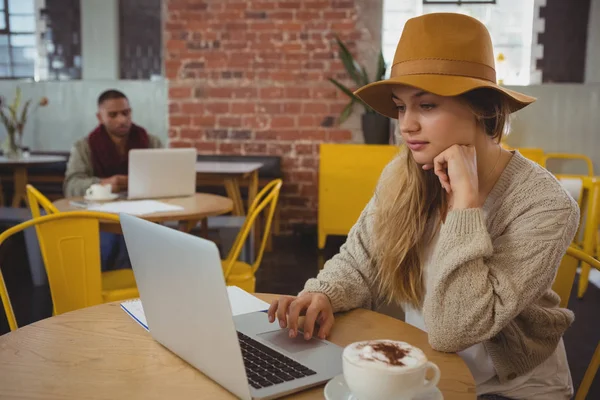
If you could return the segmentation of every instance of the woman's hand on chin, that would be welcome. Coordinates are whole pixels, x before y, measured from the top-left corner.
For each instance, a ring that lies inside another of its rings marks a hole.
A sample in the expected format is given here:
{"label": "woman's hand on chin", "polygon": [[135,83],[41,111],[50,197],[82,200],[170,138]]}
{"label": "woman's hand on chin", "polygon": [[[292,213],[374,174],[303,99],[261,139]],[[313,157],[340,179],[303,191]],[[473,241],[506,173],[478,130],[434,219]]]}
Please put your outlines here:
{"label": "woman's hand on chin", "polygon": [[479,195],[476,151],[474,146],[466,145],[453,145],[434,158],[433,163],[423,165],[423,170],[429,170],[433,169],[434,173],[438,176],[440,183],[449,195],[449,203],[452,210],[475,208],[479,207]]}

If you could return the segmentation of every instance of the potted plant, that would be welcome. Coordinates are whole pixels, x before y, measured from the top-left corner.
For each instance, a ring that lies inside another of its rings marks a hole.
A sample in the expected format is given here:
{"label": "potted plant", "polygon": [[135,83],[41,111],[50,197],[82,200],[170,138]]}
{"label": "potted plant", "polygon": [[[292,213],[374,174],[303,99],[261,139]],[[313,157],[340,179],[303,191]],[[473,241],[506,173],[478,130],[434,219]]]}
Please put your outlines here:
{"label": "potted plant", "polygon": [[35,111],[39,106],[45,107],[48,103],[48,99],[44,96],[36,104],[34,109],[30,111],[31,100],[27,100],[24,104],[22,110],[19,110],[22,99],[22,93],[20,87],[17,87],[15,97],[12,104],[7,104],[5,100],[0,97],[0,118],[6,130],[7,136],[2,146],[4,156],[8,158],[20,158],[22,151],[21,145],[22,143],[22,137],[24,129],[29,113]]}
{"label": "potted plant", "polygon": [[[332,78],[327,79],[351,99],[350,101],[342,111],[339,118],[339,123],[343,123],[352,113],[356,103],[362,105],[365,111],[361,118],[361,125],[365,143],[370,144],[389,144],[390,133],[389,118],[378,113],[356,96],[351,89],[341,83],[337,80]],[[355,60],[345,44],[341,41],[339,37],[335,36],[336,42],[339,48],[339,56],[349,76],[356,85],[360,87],[385,78],[386,67],[382,52],[379,52],[377,69],[375,73],[375,79],[370,82],[366,69]]]}

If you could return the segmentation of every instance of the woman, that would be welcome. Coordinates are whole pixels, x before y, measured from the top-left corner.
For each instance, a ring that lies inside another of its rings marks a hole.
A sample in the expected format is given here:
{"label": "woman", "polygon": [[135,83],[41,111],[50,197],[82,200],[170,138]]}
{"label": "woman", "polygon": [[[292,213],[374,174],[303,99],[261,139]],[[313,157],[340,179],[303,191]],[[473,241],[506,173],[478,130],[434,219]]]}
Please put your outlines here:
{"label": "woman", "polygon": [[397,302],[406,310],[406,321],[428,332],[430,344],[435,350],[460,353],[477,382],[477,394],[483,398],[568,399],[573,392],[562,336],[574,319],[571,311],[558,308],[559,297],[550,289],[559,263],[575,233],[579,218],[579,208],[550,173],[517,153],[504,150],[499,144],[510,114],[536,99],[496,86],[492,45],[487,29],[475,19],[460,14],[427,14],[408,21],[400,39],[389,79],[360,88],[356,94],[376,111],[398,120],[404,147],[400,155],[385,168],[374,196],[354,226],[339,254],[329,261],[316,279],[309,280],[298,297],[284,296],[271,303],[269,320],[289,329],[291,337],[298,335],[298,316],[305,313],[304,337],[327,337],[334,322],[333,313],[360,307],[371,308],[382,301]]}

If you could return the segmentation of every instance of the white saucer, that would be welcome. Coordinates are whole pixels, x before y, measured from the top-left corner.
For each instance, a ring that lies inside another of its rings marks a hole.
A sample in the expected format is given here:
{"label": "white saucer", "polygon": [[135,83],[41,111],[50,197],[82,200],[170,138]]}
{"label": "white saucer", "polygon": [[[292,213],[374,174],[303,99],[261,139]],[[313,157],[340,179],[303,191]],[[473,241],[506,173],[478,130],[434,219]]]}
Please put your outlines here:
{"label": "white saucer", "polygon": [[119,194],[115,193],[111,193],[110,196],[106,197],[101,197],[103,198],[88,196],[84,196],[84,200],[89,201],[109,201],[117,199],[119,196]]}
{"label": "white saucer", "polygon": [[[327,383],[324,390],[324,393],[326,400],[359,400],[350,392],[343,375],[338,375]],[[412,398],[412,400],[443,400],[443,396],[440,390],[436,387]]]}

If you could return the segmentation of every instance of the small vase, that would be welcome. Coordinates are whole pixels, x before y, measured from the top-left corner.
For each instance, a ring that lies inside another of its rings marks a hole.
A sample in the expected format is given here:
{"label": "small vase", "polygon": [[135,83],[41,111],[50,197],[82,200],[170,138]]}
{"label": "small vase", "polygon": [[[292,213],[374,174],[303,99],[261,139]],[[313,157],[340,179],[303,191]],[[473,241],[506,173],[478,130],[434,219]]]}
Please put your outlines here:
{"label": "small vase", "polygon": [[3,148],[3,152],[5,157],[9,159],[17,159],[21,158],[22,153],[21,149],[16,142],[14,135],[8,135],[4,143]]}

